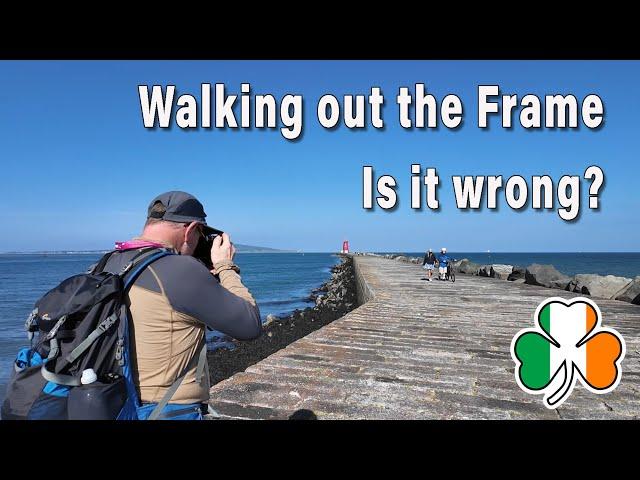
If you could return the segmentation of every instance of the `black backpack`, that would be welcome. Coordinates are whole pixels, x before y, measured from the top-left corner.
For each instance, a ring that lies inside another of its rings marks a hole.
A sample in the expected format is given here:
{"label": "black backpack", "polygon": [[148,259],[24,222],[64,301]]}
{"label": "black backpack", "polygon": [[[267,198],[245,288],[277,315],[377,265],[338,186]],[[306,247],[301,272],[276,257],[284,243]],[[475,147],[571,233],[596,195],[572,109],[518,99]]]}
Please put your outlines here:
{"label": "black backpack", "polygon": [[[128,290],[140,273],[154,261],[172,253],[167,249],[145,248],[140,250],[118,275],[102,271],[113,251],[108,253],[87,273],[73,276],[63,281],[37,301],[25,324],[31,344],[18,353],[1,411],[2,419],[138,419],[137,410],[140,406],[139,397],[134,383],[129,328]],[[157,418],[198,358],[197,356],[185,369],[155,408],[149,419]],[[203,365],[206,361],[206,342],[200,354],[197,377],[204,375]],[[90,383],[80,382],[84,372],[86,376],[96,380]]]}

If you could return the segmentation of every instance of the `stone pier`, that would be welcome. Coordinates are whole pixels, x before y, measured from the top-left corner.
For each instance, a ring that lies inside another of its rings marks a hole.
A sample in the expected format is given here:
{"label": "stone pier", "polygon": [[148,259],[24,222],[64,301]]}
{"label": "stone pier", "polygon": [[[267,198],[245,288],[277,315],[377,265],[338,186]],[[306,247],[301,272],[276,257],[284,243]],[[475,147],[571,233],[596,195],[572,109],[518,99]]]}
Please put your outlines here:
{"label": "stone pier", "polygon": [[603,314],[603,324],[617,329],[626,341],[627,351],[622,366],[622,380],[614,392],[604,395],[593,395],[578,384],[570,398],[557,410],[545,409],[541,396],[526,395],[516,384],[510,350],[511,339],[521,328],[533,326],[533,314],[537,305],[548,296],[571,298],[577,294],[495,279],[459,275],[456,282],[426,282],[421,266],[372,256],[355,256],[354,261],[360,306],[345,316],[211,388],[211,405],[221,419],[286,419],[292,416],[313,416],[324,419],[640,419],[640,306],[613,300],[596,300]]}

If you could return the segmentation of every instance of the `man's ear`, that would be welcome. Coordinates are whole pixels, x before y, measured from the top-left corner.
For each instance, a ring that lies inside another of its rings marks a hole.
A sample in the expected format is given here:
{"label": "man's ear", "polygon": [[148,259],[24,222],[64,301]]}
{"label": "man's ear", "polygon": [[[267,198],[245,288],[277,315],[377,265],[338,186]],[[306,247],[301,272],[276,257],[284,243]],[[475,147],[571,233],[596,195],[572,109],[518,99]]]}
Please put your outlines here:
{"label": "man's ear", "polygon": [[198,234],[197,230],[199,225],[199,223],[194,221],[195,222],[192,222],[186,227],[184,235],[184,242],[188,242],[190,239],[194,239]]}

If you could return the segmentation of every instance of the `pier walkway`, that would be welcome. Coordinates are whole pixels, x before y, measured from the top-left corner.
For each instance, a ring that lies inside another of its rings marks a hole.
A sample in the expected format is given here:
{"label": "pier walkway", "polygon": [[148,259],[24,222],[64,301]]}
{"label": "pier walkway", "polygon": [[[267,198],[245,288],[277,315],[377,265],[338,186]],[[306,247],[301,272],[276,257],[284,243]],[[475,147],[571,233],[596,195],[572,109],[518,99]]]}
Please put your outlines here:
{"label": "pier walkway", "polygon": [[211,404],[222,419],[286,419],[299,410],[310,410],[320,419],[567,419],[571,418],[618,419],[640,418],[640,306],[612,300],[596,300],[603,314],[603,324],[617,329],[626,341],[627,351],[622,366],[622,380],[614,392],[604,395],[591,394],[578,383],[572,394],[558,410],[544,408],[541,396],[528,395],[519,389],[514,378],[514,364],[510,355],[510,341],[521,328],[533,326],[533,312],[541,301],[550,296],[572,297],[577,295],[567,292],[488,278],[460,275],[455,283],[423,280],[424,272],[419,265],[370,256],[355,256],[354,260],[359,297],[364,303],[352,312],[211,388]]}

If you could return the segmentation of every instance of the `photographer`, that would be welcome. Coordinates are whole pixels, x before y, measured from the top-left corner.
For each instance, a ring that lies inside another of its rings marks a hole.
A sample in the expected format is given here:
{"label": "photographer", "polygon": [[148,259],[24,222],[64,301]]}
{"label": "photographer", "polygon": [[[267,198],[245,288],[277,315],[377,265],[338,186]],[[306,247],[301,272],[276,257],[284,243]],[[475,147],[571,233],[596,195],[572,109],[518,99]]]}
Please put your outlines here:
{"label": "photographer", "polygon": [[[117,274],[142,249],[150,247],[168,248],[178,255],[164,256],[146,268],[136,280],[129,292],[135,371],[134,376],[142,405],[138,413],[141,418],[148,416],[186,370],[185,376],[159,418],[172,419],[199,419],[209,397],[209,374],[206,361],[202,361],[206,352],[205,331],[207,327],[224,333],[239,340],[249,340],[259,337],[262,331],[260,314],[254,298],[241,281],[238,268],[233,262],[235,249],[228,235],[206,225],[204,208],[196,198],[185,192],[173,191],[159,195],[149,205],[147,219],[142,235],[130,241],[116,243],[117,251],[110,256],[104,270]],[[193,255],[203,250],[203,245],[210,258],[196,259]],[[195,364],[204,348],[199,366]]]}

